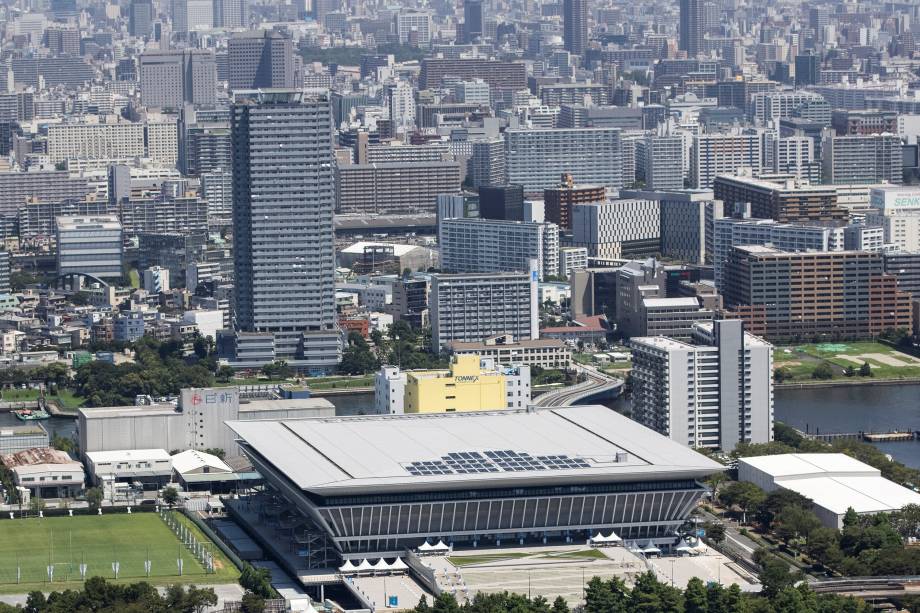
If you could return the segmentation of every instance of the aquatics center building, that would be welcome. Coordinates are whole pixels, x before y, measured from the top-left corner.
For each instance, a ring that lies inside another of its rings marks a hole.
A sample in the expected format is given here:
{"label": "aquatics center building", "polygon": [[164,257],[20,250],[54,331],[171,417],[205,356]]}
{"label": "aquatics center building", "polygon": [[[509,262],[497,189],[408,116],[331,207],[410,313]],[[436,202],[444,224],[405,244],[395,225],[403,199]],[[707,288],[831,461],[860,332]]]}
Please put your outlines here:
{"label": "aquatics center building", "polygon": [[297,529],[321,535],[340,558],[394,557],[429,540],[464,546],[499,545],[503,542],[541,542],[584,539],[595,533],[614,531],[624,539],[659,545],[675,544],[677,531],[706,490],[698,481],[724,468],[719,464],[603,406],[573,407],[466,413],[363,416],[227,423],[237,433],[241,449],[270,486],[302,519]]}

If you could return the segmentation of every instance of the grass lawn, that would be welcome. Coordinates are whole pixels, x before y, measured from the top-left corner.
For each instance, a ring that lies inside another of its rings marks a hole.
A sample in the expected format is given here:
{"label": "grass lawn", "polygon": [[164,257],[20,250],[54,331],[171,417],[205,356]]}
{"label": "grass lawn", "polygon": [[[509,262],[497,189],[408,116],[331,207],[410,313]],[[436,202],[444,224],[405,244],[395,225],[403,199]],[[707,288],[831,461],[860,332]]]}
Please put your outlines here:
{"label": "grass lawn", "polygon": [[[23,519],[0,521],[0,593],[24,593],[35,589],[50,590],[76,589],[81,586],[79,567],[82,559],[87,565],[87,577],[96,576],[113,579],[112,562],[119,561],[119,582],[127,583],[145,580],[155,584],[188,583],[202,584],[231,582],[238,578],[238,571],[212,543],[217,571],[210,575],[181,543],[156,513],[136,513],[130,514]],[[47,567],[50,561],[54,566],[54,584],[47,583]],[[151,577],[147,579],[144,566],[148,553],[152,564]],[[183,576],[179,578],[176,559],[180,554],[184,562]],[[17,585],[17,565],[21,570],[21,583]],[[199,541],[211,543],[198,532]]]}
{"label": "grass lawn", "polygon": [[[791,347],[777,348],[774,352],[774,369],[783,368],[792,374],[792,381],[812,380],[811,374],[819,364],[824,363],[831,365],[834,375],[833,380],[858,380],[866,378],[844,376],[844,369],[849,366],[858,371],[863,361],[870,364],[872,375],[871,379],[882,380],[893,380],[909,378],[920,378],[920,363],[910,356],[881,343],[871,341],[843,342],[836,343],[803,344]],[[900,361],[903,365],[888,364],[878,357],[865,357],[868,353]],[[853,356],[853,360],[837,356]]]}
{"label": "grass lawn", "polygon": [[503,560],[524,558],[532,556],[534,553],[520,552],[508,552],[504,553],[482,554],[466,556],[452,556],[447,559],[455,566],[460,567],[470,565]]}
{"label": "grass lawn", "polygon": [[[56,401],[63,409],[74,410],[84,405],[86,401],[83,397],[75,395],[70,389],[59,389],[58,394],[52,395],[48,395],[46,399]],[[36,389],[4,389],[0,400],[7,402],[29,402],[37,400],[41,392]]]}
{"label": "grass lawn", "polygon": [[608,559],[604,553],[596,549],[586,549],[584,550],[579,550],[563,552],[556,554],[548,554],[548,557],[551,557],[567,559]]}

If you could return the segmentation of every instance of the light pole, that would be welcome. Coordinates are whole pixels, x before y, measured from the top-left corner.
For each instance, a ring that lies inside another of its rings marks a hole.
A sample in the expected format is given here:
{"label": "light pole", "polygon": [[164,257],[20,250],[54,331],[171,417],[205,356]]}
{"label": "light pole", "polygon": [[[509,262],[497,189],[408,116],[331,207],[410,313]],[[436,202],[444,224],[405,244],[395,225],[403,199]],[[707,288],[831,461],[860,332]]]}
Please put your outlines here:
{"label": "light pole", "polygon": [[675,561],[673,558],[670,560],[671,570],[671,581],[672,587],[675,587],[674,572],[674,567]]}

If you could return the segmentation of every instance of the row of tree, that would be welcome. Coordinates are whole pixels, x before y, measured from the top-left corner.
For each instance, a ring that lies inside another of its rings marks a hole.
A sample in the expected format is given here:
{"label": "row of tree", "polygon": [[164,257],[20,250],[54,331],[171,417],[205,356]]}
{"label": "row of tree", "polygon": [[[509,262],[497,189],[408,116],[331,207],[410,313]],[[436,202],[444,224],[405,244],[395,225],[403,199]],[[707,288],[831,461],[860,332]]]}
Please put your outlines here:
{"label": "row of tree", "polygon": [[[593,577],[586,586],[584,612],[589,613],[869,613],[873,609],[861,600],[833,595],[820,595],[813,592],[805,584],[795,587],[787,582],[773,593],[760,595],[743,593],[736,584],[726,588],[716,583],[706,585],[698,578],[691,579],[684,590],[659,581],[651,571],[638,576],[631,589],[620,578],[604,579]],[[421,613],[567,613],[571,610],[565,600],[559,596],[552,604],[541,596],[534,598],[508,592],[499,594],[477,594],[472,601],[460,606],[452,594],[441,594],[430,605],[424,597],[414,611]]]}
{"label": "row of tree", "polygon": [[61,592],[52,592],[46,597],[40,590],[29,593],[25,607],[15,607],[0,603],[0,613],[107,613],[200,613],[217,604],[218,599],[213,589],[191,586],[187,588],[177,585],[169,586],[162,596],[155,587],[145,582],[123,585],[111,583],[100,577],[92,577],[86,581],[82,590],[68,590]]}

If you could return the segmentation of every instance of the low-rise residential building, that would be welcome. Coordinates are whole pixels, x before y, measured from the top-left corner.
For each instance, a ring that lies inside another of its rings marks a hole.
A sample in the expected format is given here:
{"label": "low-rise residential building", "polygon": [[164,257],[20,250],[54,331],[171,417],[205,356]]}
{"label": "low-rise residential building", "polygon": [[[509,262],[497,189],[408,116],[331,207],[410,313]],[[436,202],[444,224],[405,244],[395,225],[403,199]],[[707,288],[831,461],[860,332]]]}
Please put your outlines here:
{"label": "low-rise residential building", "polygon": [[31,496],[42,498],[58,498],[75,496],[83,490],[85,477],[82,463],[74,460],[65,452],[46,447],[25,450],[0,457],[0,462],[12,472],[15,485],[29,490]]}
{"label": "low-rise residential building", "polygon": [[531,401],[530,367],[526,365],[500,366],[490,358],[483,358],[475,354],[455,355],[448,370],[400,371],[394,367],[386,366],[377,374],[375,384],[377,411],[391,413],[442,413],[525,408]]}
{"label": "low-rise residential building", "polygon": [[532,367],[536,366],[546,369],[567,369],[571,363],[571,348],[562,340],[548,338],[544,339],[516,341],[511,335],[497,335],[485,339],[481,342],[470,342],[454,341],[449,344],[448,349],[453,355],[477,355],[483,358],[489,358],[502,365],[521,364],[527,365]]}

